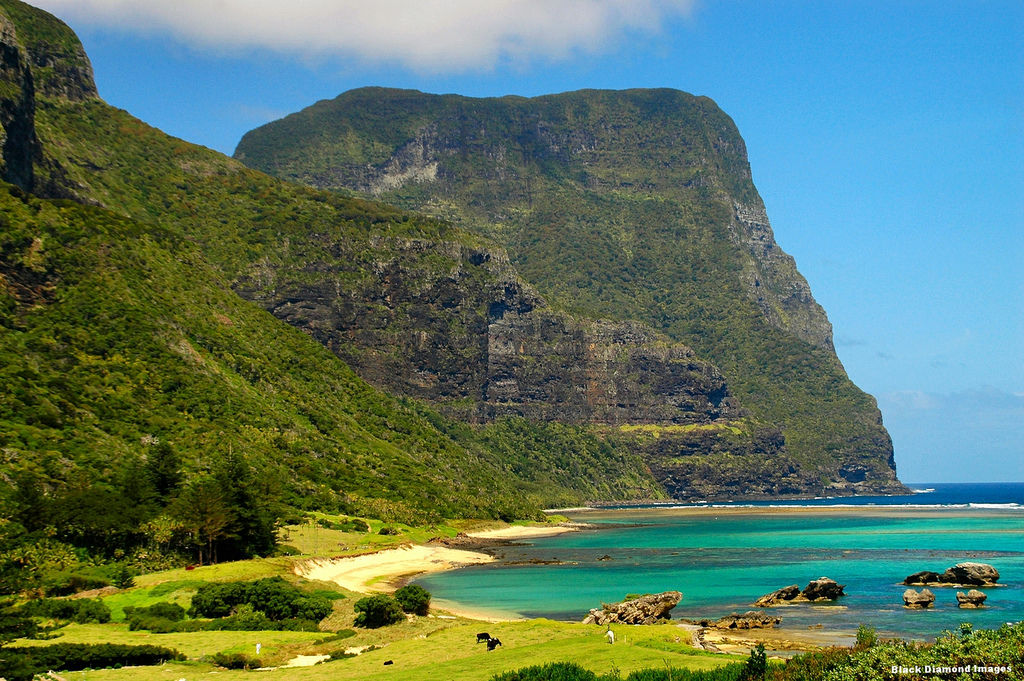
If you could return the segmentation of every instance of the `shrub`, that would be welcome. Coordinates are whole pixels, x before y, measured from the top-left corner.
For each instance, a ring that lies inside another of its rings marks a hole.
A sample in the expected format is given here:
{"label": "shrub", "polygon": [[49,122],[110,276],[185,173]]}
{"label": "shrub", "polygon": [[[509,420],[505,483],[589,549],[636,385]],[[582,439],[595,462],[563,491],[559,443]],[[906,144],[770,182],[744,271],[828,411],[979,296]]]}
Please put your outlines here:
{"label": "shrub", "polygon": [[211,583],[200,586],[193,598],[189,612],[191,616],[216,618],[228,616],[239,606],[245,604],[262,613],[271,620],[277,621],[294,618],[319,621],[331,613],[332,602],[325,597],[307,594],[279,577],[274,577],[248,582]]}
{"label": "shrub", "polygon": [[11,681],[30,681],[32,675],[50,670],[59,671],[74,671],[91,668],[95,669],[127,665],[156,665],[168,660],[181,660],[185,657],[176,650],[157,646],[145,645],[138,646],[115,644],[78,644],[61,643],[53,645],[15,648],[8,647],[0,648],[0,675]]}
{"label": "shrub", "polygon": [[214,664],[229,669],[255,669],[262,666],[260,660],[245,655],[241,653],[229,653],[219,652],[213,656],[212,660]]}
{"label": "shrub", "polygon": [[382,526],[378,532],[379,535],[397,535],[401,532],[397,528],[390,526]]}
{"label": "shrub", "polygon": [[856,649],[870,648],[877,643],[877,634],[875,628],[862,624],[861,624],[858,629],[856,636]]}
{"label": "shrub", "polygon": [[126,564],[121,563],[114,572],[113,579],[114,585],[120,589],[128,589],[135,586],[135,580],[133,572]]}
{"label": "shrub", "polygon": [[83,591],[110,586],[110,581],[101,577],[78,573],[56,572],[48,575],[45,579],[43,585],[44,593],[48,596],[66,596]]}
{"label": "shrub", "polygon": [[81,624],[93,622],[98,623],[105,623],[110,621],[111,617],[110,609],[99,599],[57,599],[45,598],[27,602],[21,609],[21,613],[27,615],[60,620],[69,620]]}
{"label": "shrub", "polygon": [[391,596],[380,594],[361,599],[354,604],[354,609],[358,613],[355,619],[355,627],[376,628],[396,623],[405,619],[401,605]]}
{"label": "shrub", "polygon": [[395,592],[394,597],[399,603],[405,612],[420,615],[427,615],[429,611],[429,606],[431,598],[431,594],[419,585],[412,584],[404,586],[399,589]]}
{"label": "shrub", "polygon": [[134,617],[155,617],[167,619],[176,622],[183,620],[185,616],[185,610],[180,604],[165,602],[159,602],[152,605],[144,607],[137,607],[129,606],[124,608],[125,618],[130,619]]}

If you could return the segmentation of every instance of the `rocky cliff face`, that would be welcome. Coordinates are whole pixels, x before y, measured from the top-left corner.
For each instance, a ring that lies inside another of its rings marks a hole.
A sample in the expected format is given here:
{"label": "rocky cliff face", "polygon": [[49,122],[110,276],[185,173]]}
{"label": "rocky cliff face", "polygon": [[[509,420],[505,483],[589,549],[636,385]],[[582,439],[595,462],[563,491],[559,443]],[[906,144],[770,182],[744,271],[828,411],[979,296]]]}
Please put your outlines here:
{"label": "rocky cliff face", "polygon": [[741,415],[720,372],[687,348],[636,322],[592,321],[557,312],[517,277],[501,249],[476,247],[452,241],[374,237],[366,250],[361,243],[326,242],[319,256],[305,261],[302,273],[260,262],[238,281],[236,290],[287,322],[309,332],[372,383],[406,395],[433,401],[455,416],[478,422],[509,415],[574,424],[667,423],[705,423]]}
{"label": "rocky cliff face", "polygon": [[4,91],[0,101],[0,131],[3,141],[3,155],[0,178],[40,196],[55,198],[70,198],[89,203],[66,178],[64,170],[44,154],[36,130],[37,97],[81,101],[98,97],[91,64],[77,36],[64,24],[51,15],[17,0],[0,0],[0,87]]}
{"label": "rocky cliff face", "polygon": [[363,192],[396,205],[441,217],[504,244],[517,271],[557,310],[581,316],[645,324],[692,351],[727,379],[730,393],[760,424],[776,424],[788,458],[777,445],[760,451],[754,429],[747,429],[742,459],[728,460],[725,449],[706,442],[699,454],[691,435],[661,439],[650,463],[674,494],[698,494],[717,485],[767,495],[826,489],[837,494],[905,490],[895,478],[891,444],[874,401],[851,384],[834,352],[830,323],[792,259],[777,244],[761,200],[753,186],[744,143],[732,121],[709,99],[671,90],[583,91],[532,98],[483,99],[366,87],[318,104],[245,135],[235,157],[260,170],[322,188]]}

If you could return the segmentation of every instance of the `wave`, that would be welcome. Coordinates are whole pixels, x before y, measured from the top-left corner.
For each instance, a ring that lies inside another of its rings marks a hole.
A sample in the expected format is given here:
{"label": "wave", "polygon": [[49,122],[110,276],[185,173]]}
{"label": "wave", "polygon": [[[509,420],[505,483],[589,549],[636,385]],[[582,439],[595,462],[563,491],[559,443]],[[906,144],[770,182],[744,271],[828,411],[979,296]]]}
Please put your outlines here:
{"label": "wave", "polygon": [[930,488],[916,489],[912,488],[911,491],[915,494],[932,493],[936,491],[935,488]]}

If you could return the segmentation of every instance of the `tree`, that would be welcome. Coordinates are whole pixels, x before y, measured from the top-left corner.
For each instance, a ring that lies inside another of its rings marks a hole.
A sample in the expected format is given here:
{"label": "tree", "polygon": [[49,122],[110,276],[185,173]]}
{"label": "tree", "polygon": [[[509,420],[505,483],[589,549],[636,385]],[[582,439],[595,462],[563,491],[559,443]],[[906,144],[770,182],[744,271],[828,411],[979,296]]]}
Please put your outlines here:
{"label": "tree", "polygon": [[414,584],[410,584],[400,588],[395,592],[394,597],[399,603],[405,612],[424,616],[428,614],[431,597],[430,593],[422,587]]}
{"label": "tree", "polygon": [[220,456],[214,461],[212,474],[219,484],[224,496],[224,501],[233,515],[231,534],[224,547],[231,558],[248,557],[254,555],[267,555],[272,552],[276,544],[276,522],[278,515],[274,510],[277,496],[277,487],[273,475],[259,475],[242,455],[230,450],[227,454]]}
{"label": "tree", "polygon": [[178,488],[181,484],[183,476],[180,469],[182,463],[180,455],[166,441],[160,440],[151,446],[146,461],[146,469],[149,479],[158,495],[165,499],[169,498]]}
{"label": "tree", "polygon": [[206,548],[206,560],[212,563],[216,562],[216,542],[228,536],[234,519],[232,511],[225,500],[225,496],[218,481],[211,476],[205,474],[192,479],[181,491],[171,509],[172,516],[179,520],[192,534],[195,546],[198,550],[198,561],[201,566],[204,562],[203,548]]}
{"label": "tree", "polygon": [[354,625],[358,627],[371,628],[377,628],[401,621],[405,618],[401,605],[392,597],[384,594],[380,594],[361,599],[354,604],[354,608],[357,614]]}

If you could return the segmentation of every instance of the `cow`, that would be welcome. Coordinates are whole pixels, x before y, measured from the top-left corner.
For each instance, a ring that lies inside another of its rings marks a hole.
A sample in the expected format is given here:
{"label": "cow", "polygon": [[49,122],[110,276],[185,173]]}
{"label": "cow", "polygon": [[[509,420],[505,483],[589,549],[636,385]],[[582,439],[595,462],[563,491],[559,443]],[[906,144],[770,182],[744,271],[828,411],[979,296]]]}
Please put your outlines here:
{"label": "cow", "polygon": [[491,637],[489,633],[483,632],[476,634],[476,643],[487,642]]}
{"label": "cow", "polygon": [[503,645],[499,638],[489,638],[487,641],[487,650],[492,651],[498,646]]}

